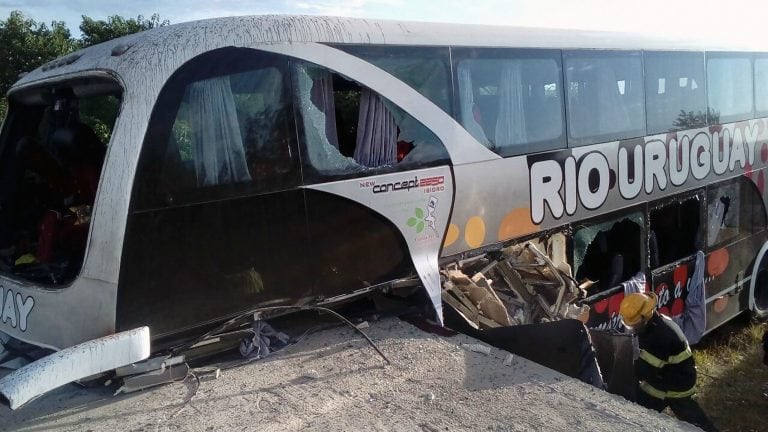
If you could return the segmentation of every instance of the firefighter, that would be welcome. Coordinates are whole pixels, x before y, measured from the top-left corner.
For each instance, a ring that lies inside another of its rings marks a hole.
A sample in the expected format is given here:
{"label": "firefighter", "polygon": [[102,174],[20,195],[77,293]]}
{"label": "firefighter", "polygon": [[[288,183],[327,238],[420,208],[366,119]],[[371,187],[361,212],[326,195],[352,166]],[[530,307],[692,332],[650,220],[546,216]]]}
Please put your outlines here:
{"label": "firefighter", "polygon": [[694,360],[687,340],[680,328],[669,318],[656,312],[656,296],[652,293],[633,293],[623,299],[620,305],[620,313],[623,324],[630,331],[637,335],[640,350],[639,357],[635,362],[635,371],[638,381],[637,402],[645,407],[661,412],[667,405],[679,419],[698,426],[707,432],[717,430],[693,398],[697,376]]}

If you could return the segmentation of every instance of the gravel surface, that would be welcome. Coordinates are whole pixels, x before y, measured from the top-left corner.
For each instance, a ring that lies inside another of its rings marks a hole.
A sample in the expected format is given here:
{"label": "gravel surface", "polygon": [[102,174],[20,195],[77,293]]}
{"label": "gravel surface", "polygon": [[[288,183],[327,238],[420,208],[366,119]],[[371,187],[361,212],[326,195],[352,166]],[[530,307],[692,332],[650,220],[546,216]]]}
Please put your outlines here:
{"label": "gravel surface", "polygon": [[316,333],[266,359],[223,371],[218,379],[199,371],[200,385],[192,378],[141,392],[114,397],[107,388],[84,389],[70,385],[49,394],[16,411],[0,406],[0,430],[48,431],[53,430],[91,430],[200,431],[223,430],[284,431],[294,430],[409,431],[658,431],[699,430],[671,417],[651,411],[516,356],[508,366],[504,364],[509,354],[492,347],[488,355],[460,347],[480,342],[463,335],[443,337],[428,333],[396,318],[373,322],[366,331],[393,363],[389,365],[352,329],[340,327]]}

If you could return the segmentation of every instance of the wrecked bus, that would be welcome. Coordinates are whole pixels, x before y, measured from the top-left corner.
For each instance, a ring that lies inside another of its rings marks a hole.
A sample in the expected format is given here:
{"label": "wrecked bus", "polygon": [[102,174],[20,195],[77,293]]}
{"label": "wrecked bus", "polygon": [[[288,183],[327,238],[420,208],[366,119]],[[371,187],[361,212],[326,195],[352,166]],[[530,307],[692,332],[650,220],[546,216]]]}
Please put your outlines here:
{"label": "wrecked bus", "polygon": [[765,166],[768,159],[768,55],[738,47],[717,47],[616,34],[295,16],[259,16],[213,19],[163,27],[100,44],[50,62],[22,77],[8,93],[9,109],[0,138],[0,329],[3,343],[14,340],[54,350],[140,328],[142,352],[160,352],[241,313],[264,307],[291,305],[329,305],[368,292],[420,285],[440,322],[444,306],[478,329],[578,318],[597,329],[618,326],[617,310],[628,280],[659,294],[661,312],[682,317],[691,285],[697,285],[706,312],[703,333],[748,309],[761,318],[768,315]]}

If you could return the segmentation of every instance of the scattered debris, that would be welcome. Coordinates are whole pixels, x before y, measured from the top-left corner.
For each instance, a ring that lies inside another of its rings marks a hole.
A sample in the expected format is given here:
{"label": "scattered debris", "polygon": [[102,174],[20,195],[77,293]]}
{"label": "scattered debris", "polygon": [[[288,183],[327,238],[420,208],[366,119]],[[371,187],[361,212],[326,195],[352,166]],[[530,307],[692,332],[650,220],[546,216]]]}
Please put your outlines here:
{"label": "scattered debris", "polygon": [[120,367],[115,370],[115,377],[121,377],[140,374],[148,372],[157,371],[164,372],[166,368],[183,363],[185,360],[184,356],[177,356],[173,357],[167,356],[163,356],[159,357],[155,357],[138,363],[134,363],[129,365]]}
{"label": "scattered debris", "polygon": [[507,356],[503,362],[503,365],[508,367],[511,366],[514,360],[514,355],[510,353]]}
{"label": "scattered debris", "polygon": [[360,330],[362,329],[366,329],[370,327],[368,321],[363,321],[359,323],[355,325],[355,327]]}
{"label": "scattered debris", "polygon": [[190,372],[190,375],[194,374],[201,382],[217,380],[221,377],[222,370],[219,366],[214,368],[202,369],[196,369],[192,372]]}
{"label": "scattered debris", "polygon": [[314,379],[312,380],[318,379],[320,378],[320,374],[315,370],[314,369],[310,369],[305,371],[302,375],[305,378]]}
{"label": "scattered debris", "polygon": [[159,370],[146,372],[141,374],[124,377],[121,386],[115,391],[114,396],[123,393],[129,393],[172,382],[184,380],[189,375],[189,366],[185,363],[174,365]]}
{"label": "scattered debris", "polygon": [[461,344],[460,347],[468,351],[480,353],[485,355],[489,355],[491,351],[491,348],[487,346],[480,344]]}
{"label": "scattered debris", "polygon": [[[177,353],[184,352],[193,346],[198,346],[206,341],[217,338],[217,335],[223,334],[232,328],[236,328],[245,321],[250,320],[255,323],[260,320],[260,314],[264,312],[287,311],[306,311],[310,310],[319,312],[326,313],[338,319],[348,326],[359,333],[379,355],[384,359],[387,364],[392,364],[386,356],[370,338],[362,330],[358,328],[349,320],[334,310],[320,306],[264,306],[243,313],[223,323],[204,334],[188,342],[175,347],[171,353]],[[255,342],[251,340],[252,345]]]}
{"label": "scattered debris", "polygon": [[262,358],[267,357],[270,353],[287,345],[290,338],[287,334],[277,331],[267,322],[260,319],[255,319],[251,325],[252,331],[251,335],[242,339],[239,349],[241,356],[248,358]]}
{"label": "scattered debris", "polygon": [[[542,323],[567,318],[583,318],[589,306],[576,306],[577,300],[583,299],[585,295],[571,275],[571,270],[565,260],[565,244],[563,235],[554,235],[547,240],[547,245],[537,245],[532,241],[511,246],[495,253],[490,253],[449,265],[443,272],[443,300],[450,305],[475,329],[502,327],[513,325]],[[548,246],[555,261],[538,249]]]}

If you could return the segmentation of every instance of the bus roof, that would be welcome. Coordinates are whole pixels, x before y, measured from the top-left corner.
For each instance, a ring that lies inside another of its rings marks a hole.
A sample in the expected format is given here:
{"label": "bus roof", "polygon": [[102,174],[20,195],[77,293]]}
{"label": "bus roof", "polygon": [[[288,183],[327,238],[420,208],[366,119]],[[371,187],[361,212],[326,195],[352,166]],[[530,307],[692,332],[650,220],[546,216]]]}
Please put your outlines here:
{"label": "bus roof", "polygon": [[[83,70],[98,70],[115,71],[120,76],[137,67],[135,61],[143,58],[162,61],[162,56],[176,56],[191,44],[204,45],[209,49],[226,46],[253,46],[261,44],[309,42],[347,44],[540,48],[575,49],[680,50],[753,51],[761,44],[756,40],[752,46],[730,45],[721,41],[687,40],[665,38],[641,34],[561,29],[417,22],[318,16],[290,15],[260,15],[216,18],[170,25],[123,37],[79,51],[47,64],[24,76],[13,88],[17,88],[38,81]],[[128,55],[114,55],[121,52],[121,46]]]}

